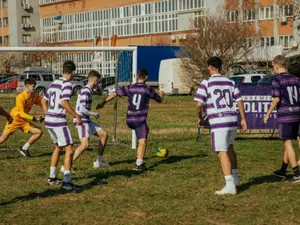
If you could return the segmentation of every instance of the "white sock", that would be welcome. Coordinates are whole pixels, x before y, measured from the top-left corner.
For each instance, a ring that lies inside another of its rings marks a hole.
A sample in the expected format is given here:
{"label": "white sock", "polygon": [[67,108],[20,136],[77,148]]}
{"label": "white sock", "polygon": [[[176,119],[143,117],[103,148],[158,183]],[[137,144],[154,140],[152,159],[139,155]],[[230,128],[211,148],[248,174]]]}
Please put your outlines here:
{"label": "white sock", "polygon": [[230,187],[235,187],[234,180],[233,176],[231,175],[227,175],[229,176],[223,176],[225,177],[226,185],[226,186],[232,188]]}
{"label": "white sock", "polygon": [[63,182],[67,182],[67,183],[71,182],[71,176],[70,178],[71,172],[70,170],[66,170],[65,169],[64,174]]}
{"label": "white sock", "polygon": [[232,173],[233,177],[238,177],[238,169],[232,169]]}
{"label": "white sock", "polygon": [[28,150],[28,149],[30,145],[28,142],[26,143],[22,146],[23,151],[24,150]]}
{"label": "white sock", "polygon": [[142,164],[143,164],[143,159],[137,159],[136,161],[136,165],[139,166]]}
{"label": "white sock", "polygon": [[56,167],[50,167],[50,178],[55,178],[56,176]]}
{"label": "white sock", "polygon": [[97,158],[98,163],[101,163],[102,161],[102,155],[98,155]]}

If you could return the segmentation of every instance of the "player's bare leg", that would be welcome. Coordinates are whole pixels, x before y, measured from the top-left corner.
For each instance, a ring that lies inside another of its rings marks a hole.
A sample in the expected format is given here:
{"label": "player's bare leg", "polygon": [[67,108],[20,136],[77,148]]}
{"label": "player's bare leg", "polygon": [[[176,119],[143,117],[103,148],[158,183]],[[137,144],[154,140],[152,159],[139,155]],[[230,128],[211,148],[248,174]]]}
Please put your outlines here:
{"label": "player's bare leg", "polygon": [[9,134],[5,132],[3,132],[0,138],[0,144],[4,143],[8,138],[9,136]]}
{"label": "player's bare leg", "polygon": [[50,175],[48,179],[48,184],[51,185],[58,184],[59,182],[58,178],[57,177],[56,170],[59,159],[60,153],[62,149],[62,148],[55,144],[54,146],[54,150],[51,157],[50,170]]}
{"label": "player's bare leg", "polygon": [[227,152],[220,151],[222,152],[218,152],[218,154],[220,161],[222,169],[226,183],[225,187],[221,190],[220,191],[216,191],[215,194],[219,195],[230,194],[236,194],[236,188],[234,183],[234,179],[232,175],[232,170],[229,156],[228,156]]}
{"label": "player's bare leg", "polygon": [[89,140],[86,136],[85,138],[81,138],[80,141],[80,145],[76,148],[73,158],[73,164],[81,155],[88,147],[89,143]]}
{"label": "player's bare leg", "polygon": [[29,130],[30,135],[31,133],[32,135],[29,139],[24,145],[20,147],[20,153],[25,156],[29,157],[31,156],[28,150],[29,146],[33,144],[42,136],[43,132],[43,131],[37,128],[34,127]]}
{"label": "player's bare leg", "polygon": [[284,149],[283,160],[282,164],[281,169],[274,171],[273,174],[274,175],[281,178],[286,178],[286,171],[288,166],[289,160],[287,151],[285,150],[285,146]]}
{"label": "player's bare leg", "polygon": [[234,182],[236,186],[240,184],[240,183],[239,179],[238,174],[237,157],[235,152],[234,149],[233,145],[230,145],[228,149],[228,153],[227,151],[231,164],[232,172],[233,179],[234,177]]}
{"label": "player's bare leg", "polygon": [[293,143],[292,140],[284,140],[284,148],[286,153],[288,157],[289,162],[293,170],[294,174],[293,181],[296,182],[300,182],[300,173],[299,168],[297,164],[296,158],[296,154],[293,147]]}
{"label": "player's bare leg", "polygon": [[103,156],[105,149],[108,137],[107,133],[103,129],[99,129],[96,134],[94,135],[99,137],[98,148],[98,155],[96,161],[94,163],[94,168],[104,167],[111,166],[108,163],[103,160]]}
{"label": "player's bare leg", "polygon": [[138,140],[139,142],[137,150],[137,157],[135,170],[138,171],[142,171],[146,170],[146,167],[145,167],[143,159],[144,159],[146,149],[147,145],[147,139],[145,138],[143,138]]}
{"label": "player's bare leg", "polygon": [[74,145],[67,145],[66,147],[65,145],[65,150],[64,167],[64,175],[63,182],[70,183],[71,181],[71,171],[73,158],[75,150],[74,149]]}

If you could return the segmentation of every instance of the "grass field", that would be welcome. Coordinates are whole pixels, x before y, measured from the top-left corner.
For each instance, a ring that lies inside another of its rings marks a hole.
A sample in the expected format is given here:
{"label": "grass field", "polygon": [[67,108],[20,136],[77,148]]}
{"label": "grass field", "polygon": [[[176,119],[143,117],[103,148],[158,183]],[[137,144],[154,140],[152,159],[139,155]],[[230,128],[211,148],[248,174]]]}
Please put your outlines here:
{"label": "grass field", "polygon": [[[75,183],[83,186],[83,191],[77,194],[73,193],[60,193],[59,186],[51,187],[46,184],[49,171],[50,158],[52,151],[51,143],[46,132],[43,137],[35,146],[49,146],[32,149],[32,158],[26,158],[20,157],[18,151],[13,150],[26,141],[27,136],[19,132],[2,146],[4,150],[0,151],[0,162],[1,166],[0,175],[0,224],[130,224],[142,225],[197,224],[299,224],[300,199],[299,201],[300,186],[271,176],[271,172],[281,166],[282,149],[280,141],[267,139],[268,135],[264,134],[262,139],[255,135],[238,135],[235,145],[238,155],[241,183],[238,194],[234,196],[215,196],[213,192],[223,187],[224,182],[217,156],[210,151],[210,139],[208,135],[203,135],[202,142],[196,142],[197,130],[195,126],[195,106],[191,96],[185,97],[166,97],[164,104],[151,103],[148,122],[151,130],[146,162],[150,170],[142,174],[137,174],[132,171],[135,160],[135,152],[128,147],[124,146],[109,144],[106,150],[105,159],[111,163],[112,167],[103,169],[92,169],[92,163],[98,153],[91,148],[74,164],[78,171],[72,176]],[[112,104],[108,104],[101,112],[100,123],[111,132],[112,116]],[[155,150],[159,145],[169,149],[170,153],[168,158],[162,159],[155,156]],[[124,123],[126,108],[126,99],[122,99],[119,105],[119,121]],[[119,135],[127,138],[131,135],[121,124],[118,129],[123,130]],[[101,97],[95,96],[95,103],[99,101]],[[13,104],[13,99],[8,101],[6,97],[7,104]]]}

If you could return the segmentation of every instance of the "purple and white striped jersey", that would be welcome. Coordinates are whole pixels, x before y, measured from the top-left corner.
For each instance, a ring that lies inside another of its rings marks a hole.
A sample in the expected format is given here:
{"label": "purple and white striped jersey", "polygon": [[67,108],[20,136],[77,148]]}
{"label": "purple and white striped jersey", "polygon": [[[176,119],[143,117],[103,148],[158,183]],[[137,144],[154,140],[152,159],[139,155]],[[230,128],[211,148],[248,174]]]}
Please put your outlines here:
{"label": "purple and white striped jersey", "polygon": [[238,102],[238,101],[242,100],[240,94],[239,89],[235,85],[234,81],[228,79],[219,74],[216,74],[211,76],[208,80],[203,80],[198,89],[193,100],[206,104],[206,109],[208,118],[212,131],[213,132],[220,131],[224,131],[237,129],[238,125],[238,117],[234,105],[234,101]]}
{"label": "purple and white striped jersey", "polygon": [[[83,87],[78,95],[77,101],[76,104],[76,112],[81,118],[83,122],[83,123],[87,123],[91,122],[90,117],[91,110],[92,104],[92,92],[91,88],[87,85]],[[75,118],[73,121],[75,123],[77,122]]]}
{"label": "purple and white striped jersey", "polygon": [[154,99],[156,101],[161,103],[162,99],[155,91],[152,87],[150,87],[143,83],[135,83],[135,84],[122,87],[118,89],[117,88],[116,94],[119,96],[128,96],[128,102],[127,123],[135,124],[139,124],[144,122],[146,121],[148,112],[149,104],[150,99]]}
{"label": "purple and white striped jersey", "polygon": [[47,128],[51,128],[67,126],[66,114],[66,110],[62,107],[61,102],[63,100],[67,100],[68,102],[71,98],[72,94],[72,85],[67,79],[63,78],[58,78],[60,79],[55,80],[49,87],[48,91],[45,93],[44,97],[48,102],[48,109],[47,114],[45,118],[45,125]]}
{"label": "purple and white striped jersey", "polygon": [[281,123],[286,123],[299,122],[300,120],[300,111],[299,102],[300,94],[299,90],[300,86],[298,78],[294,76],[287,73],[283,73],[276,75],[272,82],[272,96],[273,98],[277,97],[281,99],[277,107],[278,122]]}

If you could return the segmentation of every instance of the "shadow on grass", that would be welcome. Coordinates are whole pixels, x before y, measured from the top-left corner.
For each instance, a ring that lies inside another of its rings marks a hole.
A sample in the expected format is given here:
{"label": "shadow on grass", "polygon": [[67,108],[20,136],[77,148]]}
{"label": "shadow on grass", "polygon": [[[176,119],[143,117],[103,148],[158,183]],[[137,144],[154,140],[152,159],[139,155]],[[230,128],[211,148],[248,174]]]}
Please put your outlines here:
{"label": "shadow on grass", "polygon": [[47,189],[47,190],[40,192],[39,193],[35,192],[30,193],[27,195],[17,197],[9,201],[1,202],[0,201],[0,206],[3,206],[13,204],[20,202],[28,201],[33,200],[37,198],[43,198],[56,196],[61,195],[67,193],[71,193],[69,192],[63,191],[60,189]]}
{"label": "shadow on grass", "polygon": [[280,182],[284,179],[275,176],[273,175],[267,175],[263,176],[253,178],[250,182],[248,182],[243,184],[239,186],[238,187],[238,191],[241,192],[245,191],[251,187],[251,186],[256,185],[262,184],[265,183],[271,183]]}
{"label": "shadow on grass", "polygon": [[267,140],[265,141],[269,140],[267,141],[272,140],[276,140],[280,141],[281,140],[277,137],[249,137],[243,136],[245,137],[236,137],[235,140],[245,141],[250,140]]}
{"label": "shadow on grass", "polygon": [[201,153],[203,154],[191,155],[175,156],[170,156],[167,158],[159,161],[152,164],[148,167],[149,170],[153,170],[156,167],[161,164],[168,164],[177,163],[183,160],[194,158],[196,157],[199,158],[207,157],[209,155]]}

